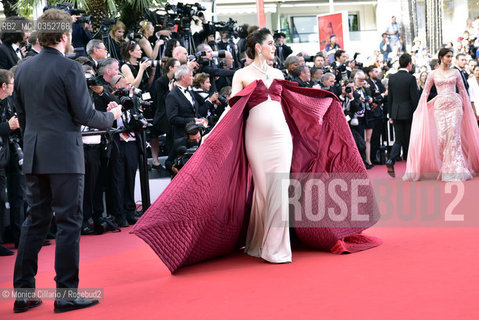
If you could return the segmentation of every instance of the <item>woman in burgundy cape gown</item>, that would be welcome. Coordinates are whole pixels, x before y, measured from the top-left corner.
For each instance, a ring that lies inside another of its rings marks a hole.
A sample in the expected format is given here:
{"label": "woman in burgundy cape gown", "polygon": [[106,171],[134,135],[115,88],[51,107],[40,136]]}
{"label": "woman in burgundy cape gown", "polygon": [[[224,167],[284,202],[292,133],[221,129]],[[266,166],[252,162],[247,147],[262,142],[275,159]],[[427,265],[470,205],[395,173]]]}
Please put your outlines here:
{"label": "woman in burgundy cape gown", "polygon": [[[258,77],[230,100],[231,108],[179,173],[137,223],[131,231],[148,243],[172,273],[181,267],[230,253],[247,245],[247,234],[251,211],[255,201],[253,173],[249,161],[251,151],[245,144],[245,132],[252,109],[268,101],[277,102],[282,109],[292,140],[291,174],[303,182],[311,178],[313,174],[323,173],[321,180],[326,183],[340,175],[349,182],[353,179],[367,181],[360,192],[360,199],[349,190],[341,194],[346,208],[347,216],[338,219],[327,214],[321,219],[310,219],[311,215],[305,208],[318,206],[337,207],[328,196],[323,204],[319,197],[311,198],[312,206],[304,206],[305,197],[301,197],[301,214],[292,221],[297,237],[304,243],[312,247],[336,253],[355,252],[374,247],[380,244],[382,240],[359,233],[378,222],[379,214],[372,189],[337,96],[322,90],[297,87],[295,83],[279,79],[269,80],[266,72],[264,78]],[[360,219],[355,209],[356,205],[359,209]]]}

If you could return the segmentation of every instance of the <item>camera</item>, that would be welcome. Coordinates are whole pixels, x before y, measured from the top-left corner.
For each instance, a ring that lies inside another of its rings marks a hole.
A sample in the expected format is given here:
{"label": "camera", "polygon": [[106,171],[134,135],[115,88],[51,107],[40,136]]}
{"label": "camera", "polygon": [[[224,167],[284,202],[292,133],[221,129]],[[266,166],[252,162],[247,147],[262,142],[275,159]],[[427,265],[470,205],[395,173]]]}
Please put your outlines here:
{"label": "camera", "polygon": [[82,17],[78,17],[75,23],[80,23],[78,24],[85,23],[91,24],[91,16],[80,16]]}
{"label": "camera", "polygon": [[129,31],[127,35],[127,37],[130,41],[134,41],[136,39],[140,39],[144,36],[142,34],[137,32]]}
{"label": "camera", "polygon": [[155,67],[155,68],[160,65],[161,67],[161,62],[162,61],[158,60],[151,59],[147,57],[142,57],[141,60],[141,62],[148,61],[152,62],[151,63],[151,67]]}
{"label": "camera", "polygon": [[24,159],[24,155],[21,147],[20,146],[20,138],[17,136],[11,136],[9,137],[9,141],[12,145],[14,150],[14,156],[15,160],[18,165],[21,170],[23,165]]}
{"label": "camera", "polygon": [[218,99],[221,103],[222,104],[226,106],[227,104],[228,106],[228,99],[223,95],[219,94],[218,97]]}
{"label": "camera", "polygon": [[345,92],[348,94],[353,92],[353,88],[350,86],[346,86],[345,88]]}
{"label": "camera", "polygon": [[204,51],[199,51],[194,54],[192,61],[195,57],[197,62],[200,64],[206,64],[210,62],[206,56],[207,55],[206,51],[202,50]]}
{"label": "camera", "polygon": [[101,80],[93,75],[89,73],[85,73],[86,83],[87,81],[87,86],[101,86],[103,84]]}
{"label": "camera", "polygon": [[214,52],[212,54],[214,58],[224,58],[226,57],[225,50],[220,50],[216,51],[212,51]]}
{"label": "camera", "polygon": [[191,158],[198,148],[198,146],[194,146],[190,148],[183,147],[179,147],[177,151],[181,155],[175,159],[174,164],[175,168],[179,170],[185,165],[190,158]]}
{"label": "camera", "polygon": [[351,119],[350,124],[352,126],[358,126],[359,124],[359,120],[358,120],[356,115],[353,115],[355,116]]}
{"label": "camera", "polygon": [[142,107],[145,108],[149,107],[153,103],[148,101],[143,101],[141,98],[141,90],[136,88],[132,87],[132,89],[121,88],[117,90],[114,94],[119,98],[122,109],[124,112],[129,111],[130,117],[128,122],[124,121],[125,128],[129,131],[139,131],[144,129],[149,126],[147,119],[143,115]]}

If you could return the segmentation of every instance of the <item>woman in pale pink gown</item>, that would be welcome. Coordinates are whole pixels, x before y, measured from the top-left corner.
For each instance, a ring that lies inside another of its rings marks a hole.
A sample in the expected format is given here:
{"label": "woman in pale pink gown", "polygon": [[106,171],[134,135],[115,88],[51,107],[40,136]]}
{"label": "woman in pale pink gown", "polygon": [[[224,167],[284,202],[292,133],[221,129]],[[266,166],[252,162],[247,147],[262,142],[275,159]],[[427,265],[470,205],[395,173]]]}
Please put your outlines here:
{"label": "woman in pale pink gown", "polygon": [[[444,48],[439,51],[438,57],[440,62],[440,67],[429,75],[417,109],[413,116],[409,151],[406,170],[403,180],[438,179],[445,181],[464,181],[470,179],[479,172],[479,130],[461,74],[458,70],[450,67],[453,55],[452,50]],[[436,87],[438,94],[435,98],[428,102],[426,101],[433,83]],[[455,92],[458,87],[459,95]]]}

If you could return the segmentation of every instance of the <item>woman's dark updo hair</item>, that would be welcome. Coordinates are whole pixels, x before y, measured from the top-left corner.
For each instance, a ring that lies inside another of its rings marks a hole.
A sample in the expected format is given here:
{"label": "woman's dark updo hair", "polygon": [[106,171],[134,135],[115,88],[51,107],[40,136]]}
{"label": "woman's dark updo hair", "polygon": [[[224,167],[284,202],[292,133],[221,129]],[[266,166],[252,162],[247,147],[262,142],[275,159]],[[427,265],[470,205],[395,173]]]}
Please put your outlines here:
{"label": "woman's dark updo hair", "polygon": [[136,47],[136,46],[140,45],[138,43],[132,40],[133,41],[126,42],[126,41],[121,44],[121,54],[124,60],[126,61],[130,59],[130,51],[134,51]]}
{"label": "woman's dark updo hair", "polygon": [[440,65],[442,61],[441,61],[443,57],[449,53],[453,53],[453,50],[448,48],[441,48],[438,53],[438,61]]}
{"label": "woman's dark updo hair", "polygon": [[254,59],[256,54],[255,46],[257,43],[262,44],[262,42],[266,39],[268,35],[271,35],[271,31],[266,28],[262,28],[260,29],[255,31],[248,35],[247,40],[247,46],[246,53],[249,58]]}

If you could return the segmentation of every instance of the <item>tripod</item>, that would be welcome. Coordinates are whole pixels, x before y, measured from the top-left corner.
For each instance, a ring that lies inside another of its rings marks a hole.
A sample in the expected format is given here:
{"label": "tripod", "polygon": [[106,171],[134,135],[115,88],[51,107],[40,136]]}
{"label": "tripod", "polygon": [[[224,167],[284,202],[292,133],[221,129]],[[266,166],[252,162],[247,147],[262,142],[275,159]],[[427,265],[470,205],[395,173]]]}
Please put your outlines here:
{"label": "tripod", "polygon": [[[105,47],[110,54],[111,57],[117,59],[118,61],[122,61],[122,57],[118,55],[117,51],[115,49],[115,44],[109,33],[109,28],[105,25],[102,24],[99,30],[93,37],[93,38],[97,39],[101,38],[102,41],[105,46]],[[102,32],[100,38],[100,32]]]}

